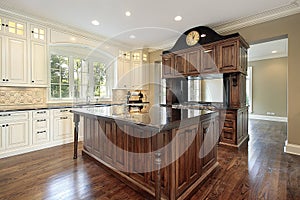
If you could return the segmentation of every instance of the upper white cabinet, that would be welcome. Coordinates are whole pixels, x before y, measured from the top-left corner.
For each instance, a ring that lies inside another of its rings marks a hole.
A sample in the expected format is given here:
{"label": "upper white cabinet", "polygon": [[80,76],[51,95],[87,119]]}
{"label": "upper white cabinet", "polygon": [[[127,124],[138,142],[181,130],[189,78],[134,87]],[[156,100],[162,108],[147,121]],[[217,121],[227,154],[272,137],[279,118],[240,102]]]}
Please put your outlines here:
{"label": "upper white cabinet", "polygon": [[1,85],[9,85],[14,84],[19,85],[26,84],[28,83],[28,79],[27,56],[27,43],[25,39],[15,38],[8,36],[0,36],[1,50]]}
{"label": "upper white cabinet", "polygon": [[[19,20],[5,19],[7,18],[0,17],[1,26],[0,27],[0,71],[1,73],[0,86],[23,86],[32,87],[30,86],[46,87],[48,82],[47,80],[48,76],[47,63],[47,29],[42,26],[31,24],[27,27],[27,23]],[[27,36],[27,30],[29,34]]]}
{"label": "upper white cabinet", "polygon": [[127,52],[121,52],[119,57],[118,60],[118,69],[117,71],[118,75],[118,79],[117,88],[124,89],[145,90],[149,89],[148,88],[149,78],[149,70],[148,53],[141,50],[137,50],[139,51]]}
{"label": "upper white cabinet", "polygon": [[31,65],[31,84],[37,86],[47,86],[48,80],[47,82],[48,75],[47,58],[46,33],[46,28],[39,26],[35,25],[31,25],[30,28],[31,42],[30,40]]}
{"label": "upper white cabinet", "polygon": [[1,33],[5,34],[5,35],[22,38],[26,38],[26,22],[20,21],[22,20],[17,20],[0,17],[0,21],[1,25],[0,29]]}

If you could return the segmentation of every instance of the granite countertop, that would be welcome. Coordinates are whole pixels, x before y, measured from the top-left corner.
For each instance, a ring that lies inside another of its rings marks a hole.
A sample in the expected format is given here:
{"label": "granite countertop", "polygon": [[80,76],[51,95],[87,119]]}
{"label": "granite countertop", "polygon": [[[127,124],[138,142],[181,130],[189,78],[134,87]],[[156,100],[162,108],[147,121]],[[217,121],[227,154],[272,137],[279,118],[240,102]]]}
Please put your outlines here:
{"label": "granite countertop", "polygon": [[178,109],[170,107],[160,106],[154,106],[150,108],[149,112],[136,112],[132,113],[128,112],[128,106],[124,105],[113,105],[111,106],[96,107],[84,108],[78,108],[72,109],[72,112],[78,114],[83,115],[94,118],[104,118],[113,119],[116,121],[121,121],[132,124],[137,125],[150,127],[155,128],[162,130],[166,130],[171,129],[175,127],[179,127],[181,123],[191,122],[191,118],[192,119],[200,122],[201,118],[202,117],[213,113],[218,114],[218,111],[205,110],[187,109]]}
{"label": "granite countertop", "polygon": [[40,105],[23,105],[5,106],[0,106],[0,112],[4,112],[23,111],[33,110],[50,109],[57,109],[68,108],[87,107],[95,107],[99,106],[116,105],[121,105],[121,103],[119,102],[108,102],[102,103],[102,102],[100,103],[92,103],[88,104],[82,103],[78,104],[70,103],[51,103]]}

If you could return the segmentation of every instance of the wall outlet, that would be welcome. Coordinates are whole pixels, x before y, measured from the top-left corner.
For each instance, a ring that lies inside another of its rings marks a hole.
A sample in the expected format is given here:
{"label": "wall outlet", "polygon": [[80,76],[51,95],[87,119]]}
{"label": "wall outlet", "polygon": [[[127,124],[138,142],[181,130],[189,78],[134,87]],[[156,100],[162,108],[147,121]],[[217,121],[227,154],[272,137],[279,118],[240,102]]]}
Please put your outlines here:
{"label": "wall outlet", "polygon": [[271,116],[275,116],[275,113],[273,112],[267,112],[266,114]]}

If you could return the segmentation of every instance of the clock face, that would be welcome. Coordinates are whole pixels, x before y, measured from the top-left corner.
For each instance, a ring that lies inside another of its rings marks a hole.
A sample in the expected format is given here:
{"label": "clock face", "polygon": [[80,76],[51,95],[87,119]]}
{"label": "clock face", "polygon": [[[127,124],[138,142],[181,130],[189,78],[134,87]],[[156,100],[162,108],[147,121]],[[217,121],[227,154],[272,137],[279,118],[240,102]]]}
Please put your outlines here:
{"label": "clock face", "polygon": [[199,41],[200,37],[199,33],[196,31],[191,31],[191,33],[190,31],[186,37],[186,41],[187,45],[191,46],[194,45]]}

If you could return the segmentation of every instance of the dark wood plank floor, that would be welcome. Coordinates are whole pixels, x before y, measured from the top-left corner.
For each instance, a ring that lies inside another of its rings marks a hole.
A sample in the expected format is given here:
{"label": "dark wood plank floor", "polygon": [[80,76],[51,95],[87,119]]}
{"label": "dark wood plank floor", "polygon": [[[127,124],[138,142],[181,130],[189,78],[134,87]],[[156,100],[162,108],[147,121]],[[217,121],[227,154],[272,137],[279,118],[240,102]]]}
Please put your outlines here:
{"label": "dark wood plank floor", "polygon": [[[249,127],[250,138],[248,146],[246,145],[238,151],[222,147],[218,149],[220,168],[216,170],[212,177],[206,181],[196,194],[192,198],[193,200],[206,199],[220,199],[224,200],[239,199],[274,199],[285,200],[300,199],[300,157],[283,153],[284,142],[286,138],[286,123],[254,120],[251,120]],[[0,160],[0,200],[24,200],[28,199],[33,200],[44,199],[51,200],[64,199],[86,199],[90,200],[95,199],[146,199],[109,174],[100,167],[87,158],[81,156],[76,160],[72,160],[72,152],[73,148],[72,144],[60,146]]]}

